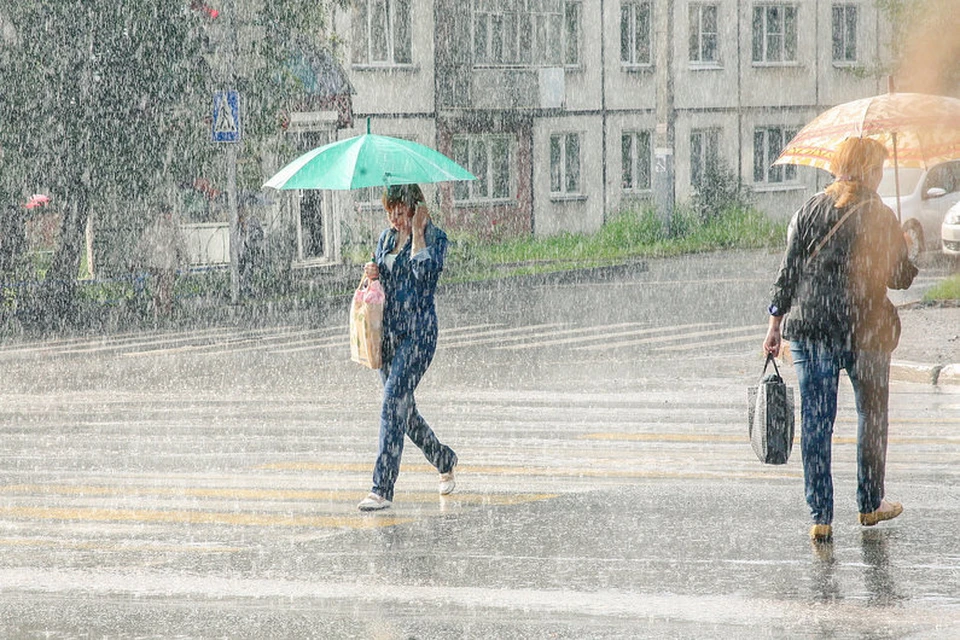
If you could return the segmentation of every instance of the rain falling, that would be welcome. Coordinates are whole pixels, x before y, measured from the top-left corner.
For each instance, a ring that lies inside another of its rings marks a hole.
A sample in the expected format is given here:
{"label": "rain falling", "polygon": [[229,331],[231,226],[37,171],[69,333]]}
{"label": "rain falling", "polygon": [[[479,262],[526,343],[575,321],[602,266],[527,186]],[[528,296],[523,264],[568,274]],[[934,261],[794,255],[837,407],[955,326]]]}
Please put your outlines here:
{"label": "rain falling", "polygon": [[960,635],[960,553],[956,540],[960,391],[960,9],[957,1],[401,0],[20,0],[0,10],[0,638],[364,638],[955,637]]}

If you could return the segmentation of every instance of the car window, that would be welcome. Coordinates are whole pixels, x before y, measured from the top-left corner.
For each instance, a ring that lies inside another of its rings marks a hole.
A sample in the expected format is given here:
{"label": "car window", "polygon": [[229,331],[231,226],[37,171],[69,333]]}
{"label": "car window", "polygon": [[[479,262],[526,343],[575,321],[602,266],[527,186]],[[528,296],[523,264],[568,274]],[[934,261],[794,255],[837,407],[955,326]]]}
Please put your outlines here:
{"label": "car window", "polygon": [[944,189],[948,193],[956,190],[952,163],[946,163],[937,166],[930,170],[924,185],[923,193],[924,198],[931,188],[939,188]]}
{"label": "car window", "polygon": [[950,162],[950,187],[947,191],[947,193],[953,193],[960,190],[960,162]]}

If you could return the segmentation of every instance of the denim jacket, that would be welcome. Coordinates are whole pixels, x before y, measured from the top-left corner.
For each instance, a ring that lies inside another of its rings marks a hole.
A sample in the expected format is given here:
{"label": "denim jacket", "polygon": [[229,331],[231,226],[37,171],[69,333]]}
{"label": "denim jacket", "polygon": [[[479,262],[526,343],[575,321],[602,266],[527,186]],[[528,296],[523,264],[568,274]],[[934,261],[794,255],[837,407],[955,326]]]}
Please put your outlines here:
{"label": "denim jacket", "polygon": [[400,338],[410,335],[418,339],[437,336],[437,321],[434,298],[439,276],[442,271],[447,247],[447,235],[439,228],[429,222],[424,232],[426,247],[411,257],[412,236],[398,253],[392,267],[388,270],[385,263],[385,256],[393,251],[398,233],[391,228],[384,230],[379,239],[374,259],[378,267],[386,298],[385,302],[383,326],[384,337]]}

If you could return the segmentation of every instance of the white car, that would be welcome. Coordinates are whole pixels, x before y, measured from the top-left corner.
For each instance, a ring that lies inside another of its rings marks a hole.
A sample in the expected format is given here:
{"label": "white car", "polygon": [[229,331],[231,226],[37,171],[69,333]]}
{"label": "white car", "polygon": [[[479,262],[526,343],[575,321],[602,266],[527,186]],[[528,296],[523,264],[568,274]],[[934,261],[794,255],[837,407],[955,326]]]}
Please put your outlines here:
{"label": "white car", "polygon": [[943,220],[941,231],[942,250],[944,254],[960,260],[960,202],[949,209]]}
{"label": "white car", "polygon": [[[940,247],[941,228],[947,211],[960,201],[960,159],[937,164],[929,169],[907,168],[901,167],[899,171],[900,193],[900,218],[902,227],[910,242],[912,251],[916,255],[923,249],[935,249]],[[896,214],[898,210],[893,167],[887,167],[878,191],[884,201]]]}

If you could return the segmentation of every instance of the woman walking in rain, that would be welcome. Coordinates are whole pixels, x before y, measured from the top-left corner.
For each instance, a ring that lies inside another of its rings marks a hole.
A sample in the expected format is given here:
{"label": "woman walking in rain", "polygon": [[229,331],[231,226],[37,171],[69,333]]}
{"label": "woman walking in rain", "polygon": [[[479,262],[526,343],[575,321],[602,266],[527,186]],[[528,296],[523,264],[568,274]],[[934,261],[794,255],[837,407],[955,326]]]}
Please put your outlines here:
{"label": "woman walking in rain", "polygon": [[887,288],[907,289],[918,271],[909,260],[907,247],[896,217],[876,193],[887,151],[881,143],[867,138],[847,138],[836,151],[830,165],[836,181],[805,203],[790,221],[787,246],[773,290],[768,331],[763,346],[766,353],[780,355],[782,320],[783,337],[789,340],[801,397],[801,444],[806,498],[813,520],[810,536],[815,542],[831,539],[835,503],[831,470],[831,445],[837,406],[839,371],[845,369],[854,389],[858,417],[857,463],[859,524],[869,526],[897,517],[902,511],[901,504],[884,499],[884,481],[887,440],[890,355],[899,342],[900,324],[896,309],[886,296]]}
{"label": "woman walking in rain", "polygon": [[454,469],[458,458],[450,447],[442,444],[417,410],[413,392],[431,362],[436,348],[438,329],[434,298],[437,283],[443,267],[447,244],[446,234],[431,222],[421,189],[415,184],[389,186],[382,198],[390,226],[381,234],[373,261],[364,265],[364,274],[371,279],[380,279],[386,296],[383,323],[381,378],[384,386],[380,423],[379,452],[374,469],[372,491],[357,506],[362,511],[382,510],[391,506],[403,448],[405,434],[422,450],[427,459],[440,473],[439,493],[446,496],[455,488]]}

